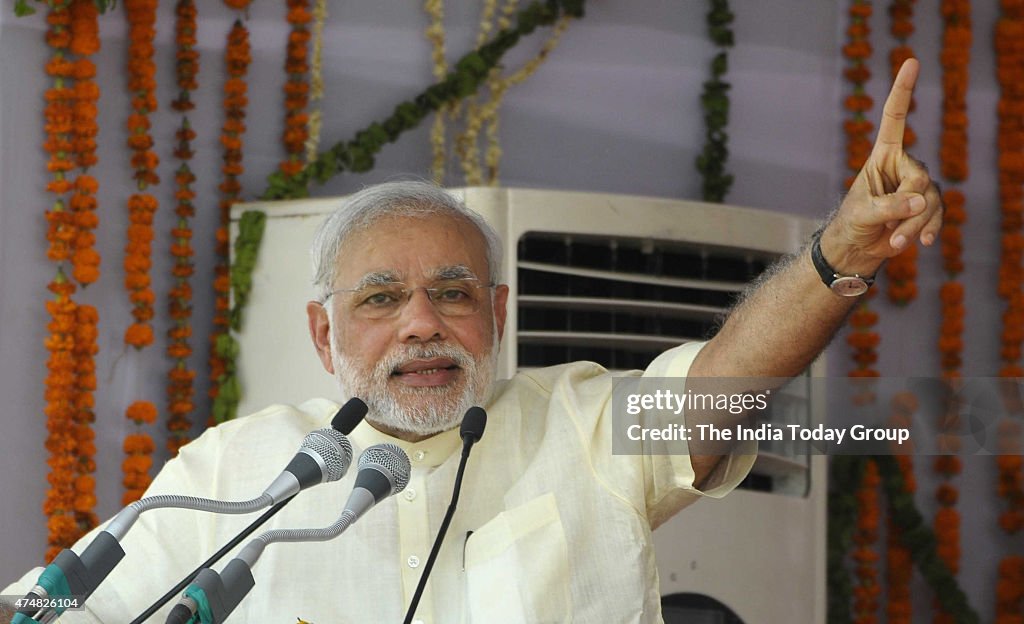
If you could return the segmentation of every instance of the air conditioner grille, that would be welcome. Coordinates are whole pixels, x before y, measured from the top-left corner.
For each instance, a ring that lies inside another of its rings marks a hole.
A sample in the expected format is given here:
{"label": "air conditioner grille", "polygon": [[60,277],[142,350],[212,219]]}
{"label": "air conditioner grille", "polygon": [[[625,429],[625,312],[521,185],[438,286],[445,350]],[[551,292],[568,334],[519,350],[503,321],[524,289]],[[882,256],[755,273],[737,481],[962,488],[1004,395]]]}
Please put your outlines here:
{"label": "air conditioner grille", "polygon": [[721,318],[750,281],[758,276],[776,256],[742,249],[715,247],[662,240],[607,236],[530,232],[523,235],[518,244],[518,367],[535,367],[583,359],[596,361],[611,369],[643,368],[664,349],[685,341],[705,339],[714,334]]}

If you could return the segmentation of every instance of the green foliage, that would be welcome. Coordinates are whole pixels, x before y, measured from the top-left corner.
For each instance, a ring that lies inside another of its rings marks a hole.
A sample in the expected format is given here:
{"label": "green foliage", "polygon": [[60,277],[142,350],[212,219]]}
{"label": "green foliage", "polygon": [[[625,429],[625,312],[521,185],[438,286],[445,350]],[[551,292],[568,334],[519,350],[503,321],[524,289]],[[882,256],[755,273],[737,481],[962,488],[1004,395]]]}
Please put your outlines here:
{"label": "green foliage", "polygon": [[239,235],[235,242],[234,269],[230,274],[235,304],[231,312],[231,327],[237,331],[241,326],[241,316],[249,297],[252,287],[252,274],[258,254],[258,247],[266,224],[266,214],[259,211],[245,211],[240,218],[239,229]]}
{"label": "green foliage", "polygon": [[828,500],[827,575],[827,623],[832,624],[851,624],[850,608],[852,595],[852,582],[845,562],[852,540],[855,525],[857,508],[856,492],[863,475],[865,458],[860,456],[833,456],[830,461],[829,475],[830,489]]}
{"label": "green foliage", "polygon": [[848,624],[851,620],[850,608],[852,595],[852,583],[846,565],[846,553],[849,552],[856,520],[857,506],[856,492],[860,485],[866,461],[871,458],[877,463],[888,502],[888,514],[894,525],[899,528],[903,546],[908,549],[915,564],[944,610],[959,624],[977,624],[980,620],[969,604],[955,577],[937,553],[935,536],[916,507],[912,493],[907,491],[902,472],[893,456],[833,456],[830,465],[830,490],[828,504],[829,517],[827,563],[828,623],[833,624]]}
{"label": "green foliage", "polygon": [[[35,14],[36,10],[27,0],[15,0],[13,11],[16,17],[22,17]],[[94,0],[94,2],[101,13],[104,13],[116,7],[116,0]],[[42,0],[34,0],[38,3]]]}
{"label": "green foliage", "polygon": [[[703,84],[704,89],[701,99],[706,132],[706,141],[701,154],[696,158],[696,167],[703,177],[702,196],[705,201],[723,202],[732,184],[733,176],[725,172],[725,164],[728,158],[728,136],[725,131],[729,117],[729,105],[728,90],[731,86],[722,80],[728,69],[727,53],[723,49],[712,60],[710,68],[711,78]],[[722,48],[732,47],[734,41],[730,25],[735,17],[729,9],[727,0],[711,0],[711,9],[707,15],[709,35],[715,45]]]}
{"label": "green foliage", "polygon": [[935,535],[925,522],[917,508],[911,493],[907,492],[903,475],[894,457],[886,455],[873,457],[878,464],[883,486],[889,501],[889,515],[895,525],[901,530],[903,545],[908,549],[915,564],[933,591],[937,600],[945,612],[959,624],[976,624],[981,621],[972,608],[953,574],[937,552]]}
{"label": "green foliage", "polygon": [[29,4],[27,0],[16,0],[14,6],[14,14],[18,17],[28,16],[33,14],[37,11]]}

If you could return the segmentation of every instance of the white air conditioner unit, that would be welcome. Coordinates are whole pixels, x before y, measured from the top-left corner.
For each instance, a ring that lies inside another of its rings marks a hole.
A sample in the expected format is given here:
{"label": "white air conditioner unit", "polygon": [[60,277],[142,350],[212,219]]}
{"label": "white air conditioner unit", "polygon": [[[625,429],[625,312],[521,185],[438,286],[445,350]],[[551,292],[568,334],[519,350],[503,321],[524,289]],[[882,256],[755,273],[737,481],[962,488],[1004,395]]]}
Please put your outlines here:
{"label": "white air conditioner unit", "polygon": [[[467,188],[454,191],[492,224],[505,241],[503,273],[512,293],[498,374],[508,376],[517,369],[584,359],[595,360],[612,370],[642,368],[658,353],[683,341],[707,338],[736,294],[779,256],[797,250],[815,228],[812,222],[791,216],[718,204],[606,194],[505,188]],[[826,461],[791,447],[762,443],[754,470],[741,489],[722,499],[694,504],[654,532],[666,622],[758,623],[763,622],[817,623],[825,620]],[[268,220],[240,340],[239,378],[243,393],[239,414],[251,413],[271,403],[299,403],[313,396],[337,397],[335,382],[321,368],[307,334],[305,303],[312,298],[307,250],[316,226],[341,198],[241,204],[233,208],[233,219],[249,208],[267,212]],[[808,424],[812,414],[823,414],[824,404],[805,378],[794,383],[772,418],[779,422]],[[824,362],[814,364],[809,375],[824,376]]]}

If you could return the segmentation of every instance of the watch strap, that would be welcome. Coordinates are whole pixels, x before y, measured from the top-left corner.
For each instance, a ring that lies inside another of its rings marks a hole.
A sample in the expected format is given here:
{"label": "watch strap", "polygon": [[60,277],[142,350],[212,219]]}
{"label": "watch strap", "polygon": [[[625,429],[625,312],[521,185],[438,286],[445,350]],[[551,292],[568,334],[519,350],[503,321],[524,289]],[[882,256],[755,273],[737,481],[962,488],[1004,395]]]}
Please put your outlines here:
{"label": "watch strap", "polygon": [[831,288],[833,283],[838,279],[842,277],[854,277],[863,280],[867,286],[871,286],[875,280],[874,276],[862,276],[858,274],[848,275],[841,275],[833,268],[825,258],[821,250],[820,241],[823,230],[818,230],[813,237],[811,252],[811,258],[813,266],[825,285]]}

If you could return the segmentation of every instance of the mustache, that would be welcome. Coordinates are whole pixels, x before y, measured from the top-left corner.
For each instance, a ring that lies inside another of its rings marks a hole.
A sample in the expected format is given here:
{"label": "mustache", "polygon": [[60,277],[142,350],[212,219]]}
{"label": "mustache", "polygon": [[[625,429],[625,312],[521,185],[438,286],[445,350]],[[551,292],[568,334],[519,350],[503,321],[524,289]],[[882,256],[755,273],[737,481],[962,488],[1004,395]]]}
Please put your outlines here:
{"label": "mustache", "polygon": [[375,367],[377,374],[389,375],[395,370],[413,360],[424,360],[438,358],[446,358],[452,360],[460,369],[469,370],[475,365],[475,361],[471,354],[463,348],[453,344],[437,344],[427,345],[403,344],[398,346],[379,361]]}

